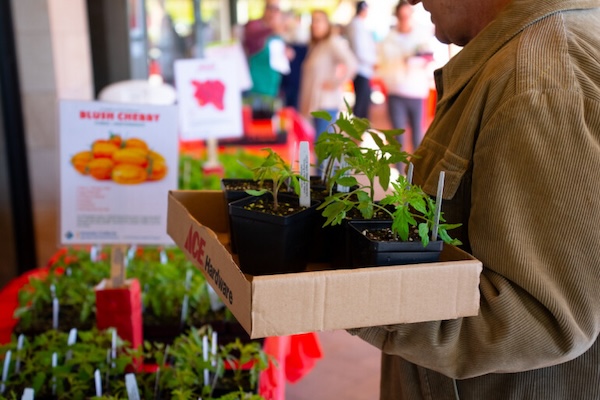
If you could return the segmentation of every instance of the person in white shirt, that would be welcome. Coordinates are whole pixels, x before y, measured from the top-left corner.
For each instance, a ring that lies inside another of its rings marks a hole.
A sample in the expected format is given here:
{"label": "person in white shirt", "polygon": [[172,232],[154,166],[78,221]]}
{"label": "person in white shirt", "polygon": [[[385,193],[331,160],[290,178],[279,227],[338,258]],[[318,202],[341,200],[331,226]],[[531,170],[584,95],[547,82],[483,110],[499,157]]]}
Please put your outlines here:
{"label": "person in white shirt", "polygon": [[353,81],[355,94],[355,103],[353,108],[353,112],[355,116],[363,118],[368,118],[371,92],[370,81],[373,75],[375,65],[377,62],[377,53],[375,40],[373,34],[369,30],[366,24],[366,20],[368,13],[368,5],[366,1],[359,1],[356,6],[356,15],[349,24],[346,29],[346,33],[350,46],[358,61],[358,69]]}
{"label": "person in white shirt", "polygon": [[[431,44],[433,32],[415,28],[413,16],[413,7],[405,0],[400,0],[395,9],[397,23],[378,46],[379,63],[377,73],[382,78],[388,94],[387,102],[389,117],[395,129],[410,129],[411,133],[413,150],[419,145],[423,134],[422,131],[424,100],[429,96],[431,81],[433,74],[430,66],[433,59]],[[404,145],[403,134],[398,137],[400,143]]]}

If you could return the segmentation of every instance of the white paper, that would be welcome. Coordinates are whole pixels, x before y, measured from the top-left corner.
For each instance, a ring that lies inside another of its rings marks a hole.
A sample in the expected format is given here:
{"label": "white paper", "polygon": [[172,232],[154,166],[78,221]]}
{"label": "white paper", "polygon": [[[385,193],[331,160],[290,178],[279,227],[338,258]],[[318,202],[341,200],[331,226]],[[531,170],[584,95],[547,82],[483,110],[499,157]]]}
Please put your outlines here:
{"label": "white paper", "polygon": [[290,73],[291,69],[290,65],[289,60],[286,54],[286,46],[284,41],[280,39],[273,39],[269,41],[269,59],[270,67],[274,70],[282,74],[286,75]]}
{"label": "white paper", "polygon": [[205,50],[205,57],[209,59],[217,59],[226,60],[235,66],[235,75],[238,80],[239,89],[243,91],[251,89],[253,85],[246,57],[243,48],[239,42],[207,46]]}
{"label": "white paper", "polygon": [[176,85],[179,109],[180,133],[181,139],[185,141],[213,138],[228,138],[239,137],[243,136],[242,117],[242,103],[241,92],[236,74],[236,66],[226,59],[182,59],[175,62]]}
{"label": "white paper", "polygon": [[[177,106],[135,105],[86,101],[60,101],[60,148],[61,242],[66,245],[81,244],[173,244],[166,231],[168,191],[178,189],[178,149]],[[142,163],[136,164],[122,158],[116,159],[111,158],[115,148],[143,146],[147,146],[148,150],[138,149]],[[93,161],[73,161],[90,156],[89,151],[93,151]],[[100,141],[110,142],[113,134],[112,144],[99,145]],[[130,164],[127,168],[116,164]],[[101,157],[110,161],[97,161]],[[119,143],[117,135],[122,139]]]}

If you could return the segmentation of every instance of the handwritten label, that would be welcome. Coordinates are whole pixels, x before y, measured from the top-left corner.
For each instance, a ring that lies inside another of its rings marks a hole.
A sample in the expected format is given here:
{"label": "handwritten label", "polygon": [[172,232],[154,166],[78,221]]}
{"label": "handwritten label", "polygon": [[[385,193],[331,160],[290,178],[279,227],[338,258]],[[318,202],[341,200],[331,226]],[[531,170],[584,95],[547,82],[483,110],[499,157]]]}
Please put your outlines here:
{"label": "handwritten label", "polygon": [[301,207],[310,207],[310,158],[309,145],[307,141],[301,141],[299,149],[299,157],[300,175],[304,178],[300,182],[300,198],[299,202]]}

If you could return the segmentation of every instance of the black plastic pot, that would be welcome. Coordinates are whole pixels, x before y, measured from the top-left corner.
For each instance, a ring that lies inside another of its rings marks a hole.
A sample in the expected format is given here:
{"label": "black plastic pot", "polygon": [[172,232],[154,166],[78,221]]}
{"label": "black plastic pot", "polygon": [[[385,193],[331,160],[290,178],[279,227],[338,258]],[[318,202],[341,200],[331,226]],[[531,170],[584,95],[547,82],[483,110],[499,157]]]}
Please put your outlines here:
{"label": "black plastic pot", "polygon": [[348,221],[348,247],[351,252],[351,266],[356,268],[360,267],[383,266],[425,263],[438,261],[443,247],[443,241],[439,240],[429,242],[425,248],[420,241],[409,242],[395,241],[375,241],[366,237],[362,232],[367,229],[378,229],[391,227],[392,221],[361,221]]}
{"label": "black plastic pot", "polygon": [[[266,195],[259,197],[251,197],[242,199],[229,204],[229,210],[239,258],[240,268],[245,273],[253,275],[264,275],[299,272],[305,270],[308,259],[311,234],[317,221],[317,214],[316,209],[318,202],[312,200],[310,208],[288,216],[278,216],[258,211],[249,210],[244,207],[262,198],[267,198],[271,195]],[[278,195],[279,201],[287,201],[293,204],[298,204],[298,197],[283,195]]]}
{"label": "black plastic pot", "polygon": [[[233,187],[238,187],[244,184],[248,184],[249,188],[251,187],[258,190],[259,188],[259,182],[252,179],[229,179],[225,178],[221,180],[221,186],[225,199],[225,200],[228,205],[232,202],[251,196],[244,190],[238,189],[230,189]],[[235,242],[232,225],[231,216],[230,219],[230,239],[231,249],[233,253],[237,253],[237,246]]]}

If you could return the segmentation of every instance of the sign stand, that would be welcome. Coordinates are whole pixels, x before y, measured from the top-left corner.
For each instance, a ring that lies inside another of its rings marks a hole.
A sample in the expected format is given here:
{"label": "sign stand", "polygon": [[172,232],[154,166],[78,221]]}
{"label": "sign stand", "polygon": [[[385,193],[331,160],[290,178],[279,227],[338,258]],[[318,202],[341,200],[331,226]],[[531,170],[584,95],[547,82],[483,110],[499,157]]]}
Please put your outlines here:
{"label": "sign stand", "polygon": [[138,348],[143,342],[141,289],[138,279],[125,279],[126,253],[126,245],[114,245],[111,250],[111,277],[100,282],[95,291],[97,312],[96,323],[98,329],[102,330],[115,327],[121,338],[131,343],[132,348]]}

